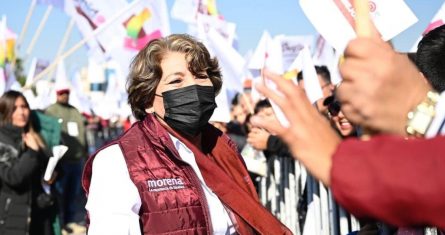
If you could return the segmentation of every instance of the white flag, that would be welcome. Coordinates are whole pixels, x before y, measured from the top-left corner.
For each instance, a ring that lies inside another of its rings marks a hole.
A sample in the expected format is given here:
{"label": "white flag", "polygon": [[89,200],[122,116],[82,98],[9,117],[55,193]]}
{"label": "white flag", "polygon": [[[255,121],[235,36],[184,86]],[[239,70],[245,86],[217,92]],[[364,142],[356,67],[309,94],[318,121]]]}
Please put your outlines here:
{"label": "white flag", "polygon": [[[198,27],[203,27],[199,30],[204,30],[204,32],[208,33],[211,28],[213,29],[220,34],[228,44],[232,46],[236,36],[236,24],[231,22],[226,21],[217,17],[203,14],[198,14],[197,17],[197,25],[201,25]],[[193,32],[193,25],[189,25],[189,31]]]}
{"label": "white flag", "polygon": [[316,43],[315,50],[313,56],[313,60],[315,65],[322,65],[329,66],[335,58],[334,49],[320,34],[317,38]]}
{"label": "white flag", "polygon": [[313,60],[315,65],[323,65],[328,67],[330,74],[331,79],[331,83],[335,85],[341,82],[342,80],[341,76],[338,69],[339,61],[342,55],[339,51],[334,49],[320,34],[317,39],[315,51],[313,55]]}
{"label": "white flag", "polygon": [[[72,91],[70,95],[70,104],[77,108],[81,113],[85,113],[91,115],[91,103],[87,96],[86,96],[84,87],[81,80],[81,76],[79,71],[77,71],[74,75],[71,83],[72,87]],[[88,85],[91,83],[87,83]]]}
{"label": "white flag", "polygon": [[220,66],[222,71],[224,82],[226,85],[227,89],[242,92],[243,88],[243,77],[244,73],[245,61],[243,57],[229,44],[224,39],[216,30],[210,29],[207,35],[207,44],[213,55],[217,57]]}
{"label": "white flag", "polygon": [[258,75],[261,69],[266,68],[275,73],[282,74],[283,72],[282,55],[280,41],[272,39],[270,35],[267,31],[264,31],[260,40],[253,54],[249,63],[248,68],[252,70],[254,76]]}
{"label": "white flag", "polygon": [[[350,40],[356,37],[353,26],[355,13],[351,1],[343,0],[299,0],[300,6],[305,14],[316,29],[336,50],[343,51]],[[384,0],[374,0],[369,2],[371,16],[377,29],[385,41],[391,39],[412,25],[417,22],[417,18],[403,0],[394,0],[390,1]]]}
{"label": "white flag", "polygon": [[298,71],[302,71],[305,91],[308,98],[311,103],[315,103],[319,99],[323,97],[322,90],[320,84],[309,49],[305,46],[290,67],[290,70],[297,69]]}
{"label": "white flag", "polygon": [[[123,71],[126,72],[130,62],[137,52],[145,46],[150,40],[169,35],[170,31],[167,9],[165,1],[151,0],[135,0],[136,2],[129,3],[124,0],[116,0],[112,1],[104,0],[93,0],[86,2],[66,1],[65,10],[70,16],[74,18],[79,29],[84,37],[89,37],[99,26],[108,25],[103,31],[96,36],[96,40],[89,40],[88,45],[90,49],[90,55],[103,55],[99,58],[95,58],[96,61],[105,61],[105,56],[111,57],[120,63]],[[120,14],[122,10],[127,8],[132,4],[130,8],[122,14]],[[117,17],[118,13],[121,16]]]}
{"label": "white flag", "polygon": [[35,58],[33,58],[29,67],[29,68],[25,84],[25,86],[31,86],[34,82],[34,77],[37,75],[49,66],[49,61],[41,59]]}
{"label": "white flag", "polygon": [[71,83],[66,73],[64,62],[63,60],[59,62],[57,66],[56,74],[54,88],[55,86],[55,91],[65,89],[71,89]]}
{"label": "white flag", "polygon": [[210,122],[221,122],[226,123],[230,122],[230,105],[229,100],[227,94],[227,89],[225,84],[224,82],[220,92],[216,97],[215,99],[217,106],[217,108],[215,109],[213,114],[210,119]]}
{"label": "white flag", "polygon": [[175,0],[170,13],[172,18],[175,19],[183,21],[190,24],[196,22],[196,17],[198,13],[199,1],[197,0]]}
{"label": "white flag", "polygon": [[312,35],[293,36],[283,35],[280,35],[276,36],[274,40],[278,41],[281,47],[282,62],[284,71],[289,71],[289,67],[300,52],[305,46],[309,48],[309,49],[312,48],[313,39]]}

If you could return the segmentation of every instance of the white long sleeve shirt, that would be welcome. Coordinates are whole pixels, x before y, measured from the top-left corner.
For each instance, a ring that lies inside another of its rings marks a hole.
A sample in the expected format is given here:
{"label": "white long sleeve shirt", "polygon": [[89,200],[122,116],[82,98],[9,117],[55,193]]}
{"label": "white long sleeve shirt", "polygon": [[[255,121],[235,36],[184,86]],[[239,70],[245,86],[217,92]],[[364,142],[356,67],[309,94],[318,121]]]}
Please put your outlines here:
{"label": "white long sleeve shirt", "polygon": [[[126,163],[122,151],[118,145],[111,145],[98,153],[93,162],[92,169],[93,172],[91,180],[86,208],[90,217],[89,235],[101,235],[105,234],[110,235],[122,235],[126,234],[131,235],[141,235],[141,229],[139,223],[139,212],[141,205],[141,201],[139,193],[136,187],[130,178]],[[212,226],[214,234],[231,234],[235,232],[233,225],[227,212],[220,200],[207,186],[196,163],[193,152],[177,139],[170,135],[177,150],[183,161],[187,162],[193,169],[197,175],[201,183],[209,208]]]}

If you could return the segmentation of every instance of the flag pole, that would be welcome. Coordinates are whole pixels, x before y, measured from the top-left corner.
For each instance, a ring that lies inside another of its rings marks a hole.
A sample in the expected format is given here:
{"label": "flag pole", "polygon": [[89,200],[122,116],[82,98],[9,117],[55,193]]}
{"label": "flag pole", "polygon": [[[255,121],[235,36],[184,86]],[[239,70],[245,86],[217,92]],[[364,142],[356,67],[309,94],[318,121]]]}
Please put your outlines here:
{"label": "flag pole", "polygon": [[75,23],[75,21],[72,17],[70,21],[69,21],[67,30],[66,30],[63,38],[60,45],[59,46],[56,56],[57,57],[61,55],[67,43],[69,38],[70,38],[72,29]]}
{"label": "flag pole", "polygon": [[[136,0],[132,2],[126,7],[121,11],[115,15],[108,21],[104,24],[100,26],[95,30],[87,37],[80,41],[54,60],[54,62],[41,72],[35,77],[32,84],[31,85],[33,84],[44,76],[55,68],[59,62],[69,56],[94,37],[101,32],[120,17],[121,16],[142,0]],[[23,87],[26,88],[30,88],[28,87]]]}
{"label": "flag pole", "polygon": [[[74,17],[73,19],[72,17],[68,24],[68,26],[65,32],[63,37],[56,54],[56,58],[60,56],[62,54],[63,50],[65,47],[67,43],[69,38],[70,38],[72,29],[75,23]],[[53,74],[54,70],[52,70],[49,74],[49,78],[51,78]]]}
{"label": "flag pole", "polygon": [[16,47],[19,49],[24,36],[26,32],[29,25],[30,20],[33,13],[34,9],[36,5],[36,0],[32,0],[27,14],[25,20],[24,24],[22,28],[22,30],[17,41]]}
{"label": "flag pole", "polygon": [[[24,36],[26,32],[29,25],[30,20],[36,5],[36,0],[31,0],[31,3],[25,19],[25,21],[19,36],[16,42],[15,48],[18,50],[20,47]],[[12,61],[11,62],[11,70],[14,71],[16,62],[16,58]]]}
{"label": "flag pole", "polygon": [[53,8],[53,5],[50,4],[47,8],[41,21],[26,51],[24,59],[25,59],[30,55],[35,44],[41,33],[41,32],[46,24],[48,18]]}

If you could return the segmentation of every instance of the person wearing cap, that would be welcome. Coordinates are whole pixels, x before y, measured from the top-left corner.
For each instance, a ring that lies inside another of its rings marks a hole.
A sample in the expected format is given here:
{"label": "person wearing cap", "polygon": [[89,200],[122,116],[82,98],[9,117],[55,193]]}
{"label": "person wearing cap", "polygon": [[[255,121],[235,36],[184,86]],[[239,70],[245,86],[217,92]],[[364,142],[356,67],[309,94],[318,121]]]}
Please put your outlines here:
{"label": "person wearing cap", "polygon": [[68,146],[68,150],[59,163],[61,173],[56,182],[56,189],[59,195],[61,204],[62,221],[64,229],[69,232],[80,232],[85,231],[85,227],[78,224],[82,222],[78,217],[79,210],[76,206],[79,200],[82,196],[81,183],[80,185],[83,163],[87,156],[87,152],[84,121],[83,117],[79,111],[73,106],[69,104],[70,88],[60,88],[56,90],[56,102],[48,107],[45,111],[45,114],[52,116],[58,119],[61,124],[61,144]]}

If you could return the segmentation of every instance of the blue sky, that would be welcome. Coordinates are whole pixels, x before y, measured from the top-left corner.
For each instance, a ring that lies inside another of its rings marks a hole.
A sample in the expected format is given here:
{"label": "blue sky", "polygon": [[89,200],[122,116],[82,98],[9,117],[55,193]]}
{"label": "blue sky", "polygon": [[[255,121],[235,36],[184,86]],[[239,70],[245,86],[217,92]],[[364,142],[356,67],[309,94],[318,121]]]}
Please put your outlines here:
{"label": "blue sky", "polygon": [[[298,4],[298,0],[218,0],[217,5],[218,9],[225,19],[237,23],[238,47],[242,55],[250,49],[254,49],[263,31],[267,29],[272,36],[280,34],[295,35],[316,34],[315,30],[306,18]],[[35,46],[30,58],[26,58],[26,66],[34,56],[49,60],[53,60],[69,21],[68,17],[60,10],[54,8],[40,37]],[[444,0],[405,0],[419,19],[418,23],[396,37],[393,42],[397,50],[406,51],[410,49],[413,44],[442,4]],[[31,0],[21,0],[9,1],[1,0],[0,5],[0,15],[6,15],[9,27],[15,32],[19,34],[23,25]],[[46,9],[46,5],[37,5],[32,16],[30,25],[18,54],[23,56],[40,21]],[[68,70],[71,71],[86,64],[86,49],[80,49],[65,61]],[[186,25],[178,20],[170,19],[171,31],[175,33],[186,33]],[[79,32],[75,28],[66,48],[69,48],[81,40]],[[169,11],[175,0],[167,0]]]}

